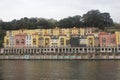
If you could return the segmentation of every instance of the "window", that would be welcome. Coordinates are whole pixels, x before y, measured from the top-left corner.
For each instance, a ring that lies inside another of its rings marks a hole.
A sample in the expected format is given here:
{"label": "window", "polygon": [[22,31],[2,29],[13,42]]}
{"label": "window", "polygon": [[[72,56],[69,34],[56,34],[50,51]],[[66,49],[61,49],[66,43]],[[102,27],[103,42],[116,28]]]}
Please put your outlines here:
{"label": "window", "polygon": [[102,38],[102,43],[106,43],[106,38]]}
{"label": "window", "polygon": [[24,44],[25,42],[24,38],[23,40],[22,38],[21,43]]}
{"label": "window", "polygon": [[49,45],[49,38],[45,38],[45,45]]}
{"label": "window", "polygon": [[89,40],[89,46],[92,46],[93,44],[93,39],[91,38],[87,39]]}
{"label": "window", "polygon": [[64,38],[61,38],[60,40],[60,44],[63,45],[64,45]]}
{"label": "window", "polygon": [[16,39],[16,44],[19,44],[19,40]]}
{"label": "window", "polygon": [[115,42],[115,38],[111,38],[111,43],[114,43]]}
{"label": "window", "polygon": [[33,45],[36,45],[36,39],[33,39]]}
{"label": "window", "polygon": [[6,45],[9,45],[9,40],[7,38],[6,43]]}

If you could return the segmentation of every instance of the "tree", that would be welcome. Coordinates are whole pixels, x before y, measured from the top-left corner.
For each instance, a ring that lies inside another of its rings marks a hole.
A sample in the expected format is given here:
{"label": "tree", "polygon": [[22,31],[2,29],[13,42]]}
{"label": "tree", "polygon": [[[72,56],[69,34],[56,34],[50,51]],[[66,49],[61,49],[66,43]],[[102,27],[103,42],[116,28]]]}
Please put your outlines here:
{"label": "tree", "polygon": [[112,18],[111,18],[109,13],[101,13],[103,24],[104,26],[108,27],[113,25],[113,21]]}
{"label": "tree", "polygon": [[113,22],[115,23],[113,24],[112,28],[119,29],[120,29],[120,23]]}
{"label": "tree", "polygon": [[82,26],[81,17],[80,15],[77,15],[75,16],[62,19],[58,22],[58,27],[65,28],[78,27]]}
{"label": "tree", "polygon": [[4,41],[5,31],[0,29],[0,47],[4,47],[3,46]]}
{"label": "tree", "polygon": [[91,27],[97,27],[103,29],[105,27],[112,26],[113,25],[113,21],[112,18],[111,18],[109,13],[102,13],[98,10],[93,10],[89,11],[85,14],[84,14],[82,18],[82,23],[83,21],[84,26]]}
{"label": "tree", "polygon": [[40,27],[46,29],[52,28],[52,24],[45,19],[43,18],[44,19],[40,19],[38,23],[38,26],[42,26]]}

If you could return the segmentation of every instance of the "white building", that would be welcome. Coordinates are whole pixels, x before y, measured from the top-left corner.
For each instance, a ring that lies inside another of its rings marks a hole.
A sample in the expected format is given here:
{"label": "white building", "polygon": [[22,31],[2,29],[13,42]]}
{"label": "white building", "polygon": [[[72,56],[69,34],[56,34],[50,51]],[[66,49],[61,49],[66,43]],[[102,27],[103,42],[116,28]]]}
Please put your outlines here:
{"label": "white building", "polygon": [[31,47],[31,37],[32,36],[28,35],[26,37],[26,47]]}

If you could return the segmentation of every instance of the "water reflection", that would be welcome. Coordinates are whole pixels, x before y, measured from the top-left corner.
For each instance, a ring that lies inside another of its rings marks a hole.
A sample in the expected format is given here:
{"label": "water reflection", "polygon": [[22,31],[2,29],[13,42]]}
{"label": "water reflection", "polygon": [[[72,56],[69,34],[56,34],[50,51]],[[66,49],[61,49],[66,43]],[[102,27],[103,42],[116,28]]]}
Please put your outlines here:
{"label": "water reflection", "polygon": [[0,63],[0,80],[120,80],[120,76],[119,78],[120,72],[120,64],[119,60],[109,60],[111,61],[105,60],[96,60],[98,61],[92,60],[73,60],[69,61],[69,60],[64,61],[60,60],[60,61],[53,60],[47,61],[49,60],[42,61],[44,60],[1,60]]}

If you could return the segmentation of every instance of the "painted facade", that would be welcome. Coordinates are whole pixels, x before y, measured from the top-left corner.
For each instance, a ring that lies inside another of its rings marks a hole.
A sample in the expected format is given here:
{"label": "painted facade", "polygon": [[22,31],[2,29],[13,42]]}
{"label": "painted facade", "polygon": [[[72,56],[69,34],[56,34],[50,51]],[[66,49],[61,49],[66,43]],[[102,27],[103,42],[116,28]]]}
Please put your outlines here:
{"label": "painted facade", "polygon": [[51,41],[51,40],[50,36],[44,36],[44,46],[46,47],[50,47]]}
{"label": "painted facade", "polygon": [[14,47],[24,47],[22,48],[26,47],[26,34],[17,34],[16,36],[15,34],[14,41]]}
{"label": "painted facade", "polygon": [[111,46],[109,47],[116,46],[120,46],[120,32],[118,31],[117,31],[114,33],[101,32],[96,28],[75,28],[77,27],[69,28],[63,28],[61,29],[57,27],[53,29],[38,29],[30,30],[24,29],[18,30],[6,31],[6,36],[4,36],[4,47],[69,47],[67,46],[84,47],[99,46],[103,47],[104,46]]}
{"label": "painted facade", "polygon": [[28,34],[26,36],[26,47],[31,47],[32,43],[32,36]]}
{"label": "painted facade", "polygon": [[53,35],[52,37],[51,35],[50,47],[55,47],[59,46],[59,36]]}
{"label": "painted facade", "polygon": [[52,29],[52,35],[60,35],[60,30],[57,26],[56,28]]}
{"label": "painted facade", "polygon": [[92,27],[89,27],[85,28],[85,32],[86,36],[87,34],[91,34],[99,31],[99,29],[97,28]]}
{"label": "painted facade", "polygon": [[104,32],[101,32],[99,35],[99,39],[100,47],[112,47],[116,46],[116,38],[115,34],[108,33]]}
{"label": "painted facade", "polygon": [[4,36],[4,47],[10,47],[10,40],[9,36]]}
{"label": "painted facade", "polygon": [[78,28],[74,27],[75,28],[71,28],[71,29],[70,32],[71,30],[71,35],[79,35],[79,31],[80,32]]}
{"label": "painted facade", "polygon": [[79,46],[82,47],[86,47],[87,45],[87,37],[85,36],[80,36],[79,41]]}
{"label": "painted facade", "polygon": [[91,47],[94,46],[95,43],[93,42],[95,42],[94,37],[94,35],[92,34],[88,34],[87,37],[87,46]]}
{"label": "painted facade", "polygon": [[99,33],[100,32],[95,32],[94,34],[93,32],[94,38],[94,45],[95,47],[100,46],[99,41],[99,35],[98,37]]}
{"label": "painted facade", "polygon": [[80,35],[85,35],[85,29],[83,28],[78,29],[80,30],[79,33],[80,31]]}
{"label": "painted facade", "polygon": [[32,47],[39,47],[39,38],[40,38],[38,34],[39,33],[35,33],[31,35],[31,43]]}
{"label": "painted facade", "polygon": [[116,37],[116,45],[119,46],[120,46],[120,32],[116,31],[115,33]]}

